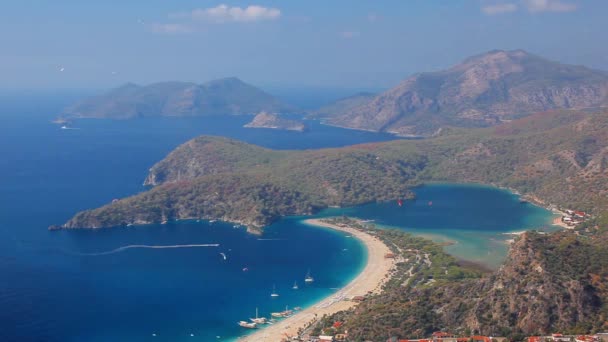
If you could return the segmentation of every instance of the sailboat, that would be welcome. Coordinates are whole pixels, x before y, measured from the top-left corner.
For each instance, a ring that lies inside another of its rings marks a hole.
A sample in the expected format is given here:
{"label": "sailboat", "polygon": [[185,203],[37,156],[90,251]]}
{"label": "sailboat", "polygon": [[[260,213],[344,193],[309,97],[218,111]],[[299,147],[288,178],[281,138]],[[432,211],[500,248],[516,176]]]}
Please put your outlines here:
{"label": "sailboat", "polygon": [[271,294],[271,297],[278,297],[279,295],[276,291],[276,287],[277,286],[273,285],[273,290]]}
{"label": "sailboat", "polygon": [[264,317],[258,317],[258,309],[256,306],[256,314],[255,318],[250,318],[251,321],[256,324],[265,324],[267,323],[267,319]]}
{"label": "sailboat", "polygon": [[254,329],[257,328],[257,324],[255,323],[250,323],[245,321],[241,321],[237,323],[239,324],[238,325],[242,327],[250,329]]}
{"label": "sailboat", "polygon": [[293,313],[293,311],[288,309],[288,307],[287,305],[285,311],[279,312],[275,312],[271,313],[271,316],[274,317],[279,318],[283,318],[290,317]]}
{"label": "sailboat", "polygon": [[297,280],[295,283],[294,281],[294,284],[292,288],[292,289],[296,290],[300,289],[299,288],[297,284]]}
{"label": "sailboat", "polygon": [[310,271],[309,269],[305,278],[305,282],[307,283],[311,283],[314,282],[314,278],[311,276]]}

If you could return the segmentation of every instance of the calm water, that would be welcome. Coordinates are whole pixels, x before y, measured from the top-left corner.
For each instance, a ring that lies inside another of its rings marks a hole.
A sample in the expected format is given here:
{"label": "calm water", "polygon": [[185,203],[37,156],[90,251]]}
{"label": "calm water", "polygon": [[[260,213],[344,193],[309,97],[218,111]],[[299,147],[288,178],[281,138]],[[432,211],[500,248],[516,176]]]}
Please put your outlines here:
{"label": "calm water", "polygon": [[507,251],[506,240],[514,238],[503,233],[532,229],[547,231],[556,230],[550,224],[553,217],[551,212],[543,208],[530,204],[521,204],[518,196],[507,191],[491,187],[478,185],[434,184],[415,188],[416,200],[404,201],[401,207],[395,202],[369,204],[352,208],[326,210],[325,215],[343,214],[373,221],[378,225],[401,229],[408,232],[427,237],[439,242],[454,242],[445,249],[455,256],[484,264],[491,267],[496,267],[503,261]]}
{"label": "calm water", "polygon": [[[334,291],[356,275],[366,259],[364,248],[355,240],[344,238],[341,233],[303,226],[296,217],[285,219],[269,228],[261,240],[227,224],[186,222],[164,225],[112,230],[47,232],[48,224],[64,222],[77,211],[97,206],[143,190],[141,184],[149,167],[178,145],[199,134],[224,135],[273,148],[298,149],[326,147],[387,140],[390,136],[325,127],[311,121],[312,130],[306,133],[245,129],[241,127],[249,118],[165,119],[130,121],[77,121],[75,130],[61,130],[48,122],[64,103],[56,98],[0,104],[0,274],[0,341],[227,341],[243,333],[235,322],[254,315],[256,306],[263,315],[292,306],[305,306]],[[366,218],[375,218],[380,223],[427,234],[438,234],[463,242],[450,247],[453,251],[468,250],[466,243],[478,239],[485,246],[501,231],[528,227],[533,222],[541,222],[546,213],[527,205],[511,206],[515,199],[507,193],[486,188],[469,187],[429,186],[418,189],[419,200],[397,209],[395,203],[371,204],[354,209],[330,210],[321,215],[344,212]],[[169,249],[129,249],[108,254],[92,255],[135,244],[149,245],[221,244],[217,247]],[[311,286],[304,286],[303,277],[310,268],[317,281]],[[274,284],[281,295],[273,301],[269,295]],[[298,280],[301,290],[291,290],[294,281]],[[433,200],[432,208],[425,206],[427,197]],[[472,254],[486,253],[488,247]]]}

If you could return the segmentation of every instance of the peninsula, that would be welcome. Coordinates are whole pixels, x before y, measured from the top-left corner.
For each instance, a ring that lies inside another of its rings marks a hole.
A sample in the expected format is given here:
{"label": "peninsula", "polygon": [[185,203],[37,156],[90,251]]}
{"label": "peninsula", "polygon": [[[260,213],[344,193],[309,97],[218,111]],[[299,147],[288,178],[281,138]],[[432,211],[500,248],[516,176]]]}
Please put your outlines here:
{"label": "peninsula", "polygon": [[261,112],[255,116],[252,121],[244,125],[244,127],[249,128],[263,128],[285,130],[303,132],[306,128],[304,124],[298,121],[282,118],[278,115],[265,112]]}
{"label": "peninsula", "polygon": [[251,232],[260,232],[265,226],[286,215],[308,215],[330,206],[349,206],[378,201],[393,201],[412,197],[411,187],[422,183],[436,181],[481,183],[512,188],[523,194],[534,195],[558,206],[585,211],[597,216],[608,209],[608,176],[606,162],[608,152],[608,110],[593,111],[557,111],[540,113],[491,128],[475,129],[447,129],[438,137],[420,140],[404,140],[308,151],[276,151],[225,138],[198,137],[180,146],[151,168],[145,184],[155,185],[152,189],[130,197],[116,200],[100,208],[80,212],[64,224],[63,228],[99,228],[151,223],[183,219],[218,219],[246,225]]}

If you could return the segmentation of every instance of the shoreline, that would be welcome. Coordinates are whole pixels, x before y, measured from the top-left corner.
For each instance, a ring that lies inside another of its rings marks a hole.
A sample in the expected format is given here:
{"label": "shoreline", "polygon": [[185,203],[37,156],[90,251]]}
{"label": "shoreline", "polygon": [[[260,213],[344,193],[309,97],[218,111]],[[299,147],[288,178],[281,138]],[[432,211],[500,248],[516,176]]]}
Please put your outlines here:
{"label": "shoreline", "polygon": [[367,262],[362,271],[350,282],[335,293],[319,301],[312,306],[297,313],[272,325],[264,326],[256,332],[238,339],[242,342],[282,341],[287,336],[298,336],[298,329],[303,329],[309,326],[311,322],[330,314],[349,309],[359,303],[347,299],[356,296],[364,296],[370,293],[380,293],[382,285],[386,281],[395,263],[395,259],[385,259],[385,255],[392,252],[386,245],[377,238],[365,232],[349,227],[342,227],[324,222],[319,219],[305,219],[304,223],[321,228],[327,228],[348,233],[359,240],[365,247],[367,251]]}

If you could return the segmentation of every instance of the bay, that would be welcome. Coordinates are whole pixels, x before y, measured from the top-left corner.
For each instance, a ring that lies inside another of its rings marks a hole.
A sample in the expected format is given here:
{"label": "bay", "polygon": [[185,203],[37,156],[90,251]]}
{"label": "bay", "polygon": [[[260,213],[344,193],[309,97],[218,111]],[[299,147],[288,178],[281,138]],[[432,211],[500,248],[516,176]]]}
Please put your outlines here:
{"label": "bay", "polygon": [[[387,135],[341,129],[308,122],[312,130],[305,133],[241,128],[249,117],[167,118],[122,121],[102,120],[77,120],[69,131],[49,122],[66,102],[53,98],[29,98],[0,105],[0,266],[0,341],[191,341],[232,340],[245,333],[235,322],[254,316],[256,306],[262,315],[296,306],[305,307],[330,294],[356,276],[365,264],[366,250],[360,243],[337,232],[305,226],[299,217],[284,218],[268,228],[262,237],[256,237],[227,223],[183,222],[120,229],[48,232],[47,225],[64,222],[76,212],[145,190],[142,184],[148,168],[181,143],[201,134],[221,135],[276,149],[304,149],[341,146],[394,139]],[[321,217],[345,214],[373,220],[381,225],[456,243],[446,248],[459,257],[485,261],[494,266],[504,259],[506,251],[503,232],[544,225],[550,215],[543,209],[519,203],[516,196],[498,189],[467,185],[428,185],[416,189],[418,199],[399,206],[394,203],[373,203],[353,208],[329,209],[316,216]],[[158,246],[193,244],[220,244],[216,247],[197,247],[164,249],[128,248],[133,245]],[[307,287],[302,280],[309,268],[317,281]],[[273,300],[269,296],[274,285],[281,296]],[[301,288],[296,291],[291,288],[296,280]]]}

